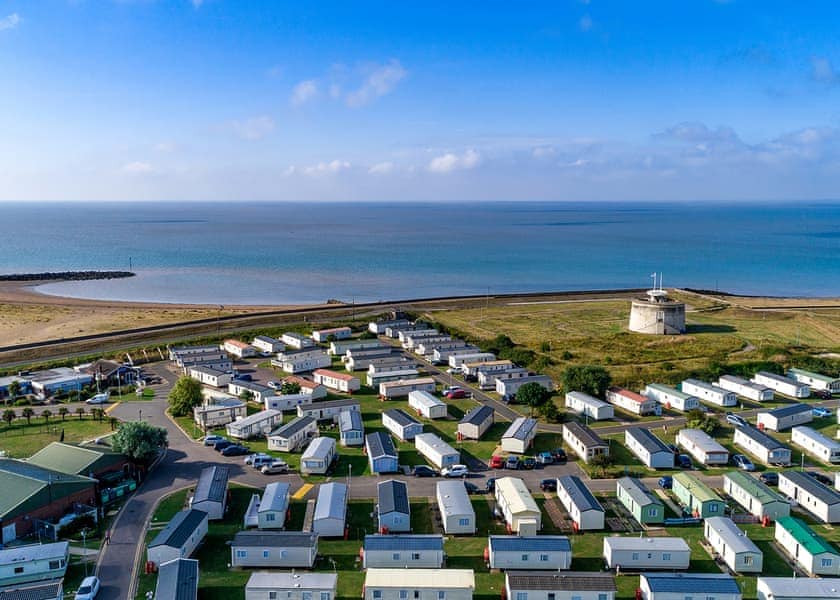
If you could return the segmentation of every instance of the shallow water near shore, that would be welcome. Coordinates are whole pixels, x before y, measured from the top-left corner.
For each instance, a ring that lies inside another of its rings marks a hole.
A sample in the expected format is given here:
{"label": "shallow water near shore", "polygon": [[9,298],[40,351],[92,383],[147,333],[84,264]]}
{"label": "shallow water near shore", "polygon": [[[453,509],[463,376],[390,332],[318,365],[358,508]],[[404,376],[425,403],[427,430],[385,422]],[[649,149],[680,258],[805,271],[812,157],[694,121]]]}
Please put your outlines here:
{"label": "shallow water near shore", "polygon": [[665,287],[691,287],[759,295],[840,296],[840,203],[763,204],[515,203],[415,204],[159,203],[76,203],[72,204],[3,204],[0,211],[6,231],[24,231],[27,235],[0,237],[0,271],[5,273],[50,270],[114,269],[135,271],[138,276],[130,279],[52,283],[37,288],[43,293],[84,298],[154,302],[225,304],[276,304],[322,302],[330,298],[356,302],[431,296],[649,286],[652,271],[664,272]]}

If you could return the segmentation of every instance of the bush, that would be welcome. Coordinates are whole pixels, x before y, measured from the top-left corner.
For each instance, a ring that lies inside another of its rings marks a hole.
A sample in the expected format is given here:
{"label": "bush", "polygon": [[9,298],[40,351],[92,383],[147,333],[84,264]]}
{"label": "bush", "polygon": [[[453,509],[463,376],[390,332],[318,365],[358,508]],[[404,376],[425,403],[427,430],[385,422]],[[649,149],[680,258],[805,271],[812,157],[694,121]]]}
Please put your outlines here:
{"label": "bush", "polygon": [[28,406],[30,403],[30,399],[25,397],[24,398],[20,398],[15,401],[14,404],[16,406]]}
{"label": "bush", "polygon": [[566,392],[575,391],[583,392],[598,397],[604,397],[606,390],[611,384],[611,377],[608,371],[602,367],[596,366],[573,366],[566,369],[563,374],[562,379],[563,387]]}
{"label": "bush", "polygon": [[66,538],[81,537],[80,534],[82,530],[87,530],[92,531],[96,529],[96,522],[92,515],[87,514],[79,516],[63,526],[58,531],[58,538]]}

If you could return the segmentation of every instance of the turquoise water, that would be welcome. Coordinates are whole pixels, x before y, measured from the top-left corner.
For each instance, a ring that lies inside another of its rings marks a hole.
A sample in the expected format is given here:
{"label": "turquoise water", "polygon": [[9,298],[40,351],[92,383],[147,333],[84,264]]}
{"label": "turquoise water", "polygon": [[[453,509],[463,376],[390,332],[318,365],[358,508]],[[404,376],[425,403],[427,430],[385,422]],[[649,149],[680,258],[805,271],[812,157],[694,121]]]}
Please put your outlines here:
{"label": "turquoise water", "polygon": [[444,295],[648,286],[652,271],[664,272],[664,284],[754,294],[822,296],[840,294],[840,203],[822,203],[726,205],[716,204],[540,203],[384,204],[156,203],[0,204],[0,272],[131,268],[140,276],[125,280],[51,284],[41,287],[45,293],[108,299],[229,304],[255,304],[323,301],[329,298],[362,301]]}

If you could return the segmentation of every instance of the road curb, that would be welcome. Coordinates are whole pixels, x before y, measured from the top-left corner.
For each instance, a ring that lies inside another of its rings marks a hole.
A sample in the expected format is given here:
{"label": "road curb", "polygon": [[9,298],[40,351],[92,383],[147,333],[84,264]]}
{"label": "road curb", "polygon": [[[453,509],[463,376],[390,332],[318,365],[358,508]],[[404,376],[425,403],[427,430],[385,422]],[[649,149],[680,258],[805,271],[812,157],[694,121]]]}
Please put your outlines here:
{"label": "road curb", "polygon": [[170,412],[168,408],[163,412],[167,418],[185,437],[189,441],[193,443],[201,445],[203,443],[200,441],[195,439],[190,435],[186,431],[173,417]]}

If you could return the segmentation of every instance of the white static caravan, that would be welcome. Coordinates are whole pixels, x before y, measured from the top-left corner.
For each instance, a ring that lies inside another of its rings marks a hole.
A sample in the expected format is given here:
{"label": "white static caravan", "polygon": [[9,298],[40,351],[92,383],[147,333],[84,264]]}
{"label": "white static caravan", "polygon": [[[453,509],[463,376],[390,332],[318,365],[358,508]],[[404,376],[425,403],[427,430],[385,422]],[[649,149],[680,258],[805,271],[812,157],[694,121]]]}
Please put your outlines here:
{"label": "white static caravan", "polygon": [[280,340],[284,345],[294,349],[301,349],[315,347],[315,342],[310,337],[293,332],[286,332],[281,336]]}
{"label": "white static caravan", "polygon": [[788,369],[788,376],[801,384],[805,384],[809,386],[811,390],[823,390],[828,391],[833,394],[840,393],[840,378],[832,377],[801,369],[795,368]]}
{"label": "white static caravan", "polygon": [[537,433],[537,420],[524,417],[517,417],[502,436],[501,441],[501,447],[503,451],[522,454],[526,453],[531,446]]}
{"label": "white static caravan", "polygon": [[435,330],[428,332],[420,329],[419,331],[407,332],[402,336],[401,344],[403,349],[410,350],[414,350],[418,345],[427,340],[432,341],[450,341],[452,337]]}
{"label": "white static caravan", "polygon": [[345,355],[350,350],[359,350],[381,348],[389,347],[378,339],[372,339],[370,340],[342,340],[330,342],[328,353],[335,356]]}
{"label": "white static caravan", "polygon": [[331,482],[320,485],[319,489],[312,524],[312,531],[323,537],[341,537],[345,533],[348,490],[344,483]]}
{"label": "white static caravan", "polygon": [[795,563],[811,576],[832,576],[837,577],[840,573],[840,555],[834,546],[815,533],[805,522],[797,518],[789,516],[778,519],[775,526],[774,538],[776,542]]}
{"label": "white static caravan", "polygon": [[434,364],[449,364],[450,357],[458,355],[473,355],[481,352],[478,347],[471,345],[467,345],[462,347],[454,347],[448,348],[444,347],[435,349],[432,354],[431,362]]}
{"label": "white static caravan", "polygon": [[194,407],[194,421],[200,427],[205,430],[225,425],[237,419],[247,415],[247,407],[245,403],[240,400],[232,398],[216,398],[210,403]]}
{"label": "white static caravan", "polygon": [[572,560],[572,547],[568,537],[556,535],[522,536],[500,535],[490,535],[488,539],[488,556],[489,568],[505,570],[569,570]]}
{"label": "white static caravan", "polygon": [[401,409],[390,409],[382,412],[382,423],[385,428],[396,436],[400,441],[408,441],[413,440],[415,436],[423,432],[423,424]]}
{"label": "white static caravan", "polygon": [[328,354],[320,350],[316,353],[312,353],[305,351],[300,351],[300,354],[296,353],[287,355],[283,360],[276,359],[272,360],[272,364],[279,367],[285,372],[291,374],[303,373],[331,366],[331,359]]}
{"label": "white static caravan", "polygon": [[658,414],[661,410],[656,400],[648,398],[642,395],[620,387],[613,386],[608,389],[606,393],[606,400],[610,403],[628,412],[639,415]]}
{"label": "white static caravan", "polygon": [[800,425],[811,422],[813,418],[812,408],[806,404],[801,403],[797,404],[784,406],[765,412],[758,413],[756,419],[759,429],[767,429],[779,432]]}
{"label": "white static caravan", "polygon": [[396,362],[405,362],[405,359],[401,356],[393,353],[392,349],[387,348],[376,348],[364,350],[349,351],[341,357],[347,371],[354,371],[367,370],[372,361],[382,359],[395,359]]}
{"label": "white static caravan", "polygon": [[824,523],[840,523],[840,492],[820,483],[802,471],[787,470],[779,473],[778,492],[796,500],[801,508],[805,509]]}
{"label": "white static caravan", "polygon": [[263,437],[278,424],[282,422],[282,412],[271,409],[267,409],[236,420],[226,425],[226,431],[229,437],[241,440],[245,440],[257,437]]}
{"label": "white static caravan", "polygon": [[286,482],[272,482],[267,485],[260,500],[257,510],[257,526],[260,530],[283,529],[289,508],[290,494],[290,484]]}
{"label": "white static caravan", "polygon": [[710,517],[704,520],[704,532],[706,539],[717,554],[722,557],[725,563],[732,571],[740,574],[749,573],[761,573],[763,566],[763,553],[757,546],[730,518],[722,517]]}
{"label": "white static caravan", "polygon": [[493,408],[487,405],[481,405],[465,414],[459,423],[457,431],[458,436],[463,439],[480,439],[484,434],[494,423],[495,412]]}
{"label": "white static caravan", "polygon": [[398,455],[390,435],[384,432],[376,431],[365,436],[365,454],[367,455],[371,472],[377,474],[399,472]]}
{"label": "white static caravan", "polygon": [[742,471],[734,471],[723,474],[723,486],[724,492],[736,501],[748,512],[761,519],[776,520],[790,514],[790,504],[786,499],[759,480]]}
{"label": "white static caravan", "polygon": [[259,335],[252,340],[251,345],[259,351],[265,354],[274,354],[283,351],[285,348],[285,344],[277,339],[269,336]]}
{"label": "white static caravan", "polygon": [[247,567],[272,568],[304,568],[311,569],[318,553],[318,537],[315,533],[292,531],[251,531],[238,531],[230,543],[231,553],[230,565],[236,568]]}
{"label": "white static caravan", "polygon": [[566,571],[562,572],[546,571],[513,571],[506,573],[505,592],[505,597],[514,600],[614,600],[617,590],[614,576],[610,573],[592,572],[580,572]]}
{"label": "white static caravan", "polygon": [[242,358],[250,357],[256,355],[256,349],[244,342],[233,339],[228,339],[223,342],[222,349],[229,354],[241,359]]}
{"label": "white static caravan", "polygon": [[189,557],[203,540],[208,530],[208,516],[206,512],[196,509],[189,509],[178,512],[147,546],[147,559],[159,566],[164,563],[176,559]]}
{"label": "white static caravan", "polygon": [[460,452],[452,447],[435,434],[431,433],[419,433],[414,437],[415,447],[419,453],[439,469],[448,467],[460,463]]}
{"label": "white static caravan", "polygon": [[708,466],[713,465],[726,465],[729,461],[729,454],[728,450],[703,431],[696,429],[682,429],[677,433],[676,440],[676,444],[684,449],[698,461],[703,464]]}
{"label": "white static caravan", "polygon": [[591,530],[599,530],[604,528],[605,512],[603,508],[579,477],[571,475],[565,475],[557,478],[557,495],[571,517],[576,531]]}
{"label": "white static caravan", "polygon": [[313,395],[306,393],[299,393],[295,394],[280,394],[264,398],[264,405],[266,410],[288,411],[293,410],[300,406],[312,404],[313,400]]}
{"label": "white static caravan", "polygon": [[393,328],[405,328],[411,326],[410,320],[401,318],[402,319],[387,319],[369,322],[367,330],[378,335],[384,335],[386,328],[392,327]]}
{"label": "white static caravan", "polygon": [[834,440],[809,427],[803,426],[798,426],[792,428],[791,435],[791,442],[801,447],[809,454],[824,462],[833,463],[840,463],[840,442]]}
{"label": "white static caravan", "polygon": [[655,469],[670,468],[674,468],[674,453],[669,447],[652,433],[649,429],[638,427],[632,427],[625,430],[625,446],[644,463],[647,467]]}
{"label": "white static caravan", "polygon": [[473,378],[477,379],[479,371],[490,373],[497,372],[502,372],[508,369],[517,367],[512,361],[505,359],[500,360],[467,362],[462,363],[461,368],[462,374],[467,378]]}
{"label": "white static caravan", "polygon": [[40,581],[59,579],[65,576],[70,559],[69,550],[69,541],[41,544],[31,544],[4,549],[0,549],[0,586],[6,587],[11,585],[24,584]]}
{"label": "white static caravan", "polygon": [[369,568],[366,573],[364,587],[364,600],[404,600],[409,597],[415,600],[472,600],[475,587],[475,579],[473,569],[401,569],[397,577],[393,569]]}
{"label": "white static caravan", "polygon": [[834,578],[771,577],[765,577],[759,576],[757,580],[757,600],[824,600],[840,598],[840,579]]}
{"label": "white static caravan", "polygon": [[735,578],[729,575],[720,573],[641,573],[639,587],[641,600],[685,600],[695,596],[717,600],[742,600],[742,592]]}
{"label": "white static caravan", "polygon": [[358,378],[348,374],[325,369],[316,369],[313,373],[313,378],[315,382],[324,385],[325,387],[345,393],[352,393],[359,390],[361,385]]}
{"label": "white static caravan", "polygon": [[364,426],[362,417],[360,412],[347,410],[349,411],[342,411],[339,415],[339,434],[340,444],[347,447],[364,446]]}
{"label": "white static caravan", "polygon": [[394,381],[390,381],[379,384],[379,395],[386,399],[391,399],[399,397],[407,397],[413,391],[424,391],[432,393],[436,390],[436,381],[430,377],[410,379],[402,379]]}
{"label": "white static caravan", "polygon": [[572,391],[565,394],[565,404],[568,409],[595,421],[614,418],[614,409],[612,405],[592,396],[582,392]]}
{"label": "white static caravan", "polygon": [[564,442],[587,464],[594,457],[602,454],[609,455],[609,444],[598,436],[596,432],[587,426],[578,423],[574,421],[571,421],[563,424],[562,429]]}
{"label": "white static caravan", "polygon": [[550,377],[543,375],[531,375],[531,376],[507,379],[497,378],[495,380],[496,384],[495,391],[503,397],[509,399],[515,396],[519,389],[524,385],[531,383],[536,383],[545,389],[550,392],[554,390],[554,384]]}
{"label": "white static caravan", "polygon": [[387,535],[377,534],[372,535],[368,534],[364,539],[362,568],[422,569],[442,567],[445,559],[443,536],[438,534],[422,534],[418,535],[404,534]]}
{"label": "white static caravan", "polygon": [[228,385],[228,392],[231,396],[240,397],[247,393],[253,401],[261,404],[264,403],[265,398],[276,394],[275,390],[259,383],[234,379]]}
{"label": "white static caravan", "polygon": [[286,600],[335,600],[338,578],[336,573],[310,572],[301,572],[289,571],[283,572],[257,571],[252,573],[245,587],[245,600],[273,600],[279,598]]}
{"label": "white static caravan", "polygon": [[423,336],[416,338],[409,338],[406,344],[409,344],[408,348],[416,354],[423,357],[431,353],[436,344],[451,342],[452,337],[443,333],[438,335],[428,336]]}
{"label": "white static caravan", "polygon": [[692,395],[703,401],[722,407],[729,407],[738,405],[737,395],[733,392],[710,383],[695,379],[687,379],[682,382],[681,387],[682,392]]}
{"label": "white static caravan", "polygon": [[318,330],[314,330],[311,335],[312,339],[320,343],[325,343],[334,340],[344,340],[350,338],[352,335],[352,328],[344,326],[346,327],[340,327]]}
{"label": "white static caravan", "polygon": [[301,474],[324,474],[328,472],[331,466],[338,456],[335,438],[324,436],[314,438],[305,449],[301,457],[300,468]]}
{"label": "white static caravan", "polygon": [[791,378],[764,371],[760,371],[753,376],[752,381],[761,385],[764,385],[783,395],[796,398],[808,398],[811,393],[809,385],[801,383]]}
{"label": "white static caravan", "polygon": [[221,520],[224,516],[227,500],[227,491],[229,476],[229,467],[216,465],[202,469],[192,497],[190,501],[190,507],[206,512],[209,520]]}
{"label": "white static caravan", "polygon": [[497,380],[503,380],[518,379],[530,376],[530,370],[520,367],[513,367],[503,371],[486,371],[479,369],[477,373],[477,381],[481,390],[495,390]]}
{"label": "white static caravan", "polygon": [[417,390],[409,393],[408,400],[408,404],[417,411],[417,413],[428,419],[432,419],[447,418],[448,410],[446,403],[429,392]]}
{"label": "white static caravan", "polygon": [[452,480],[448,481],[441,481],[436,484],[436,499],[441,515],[443,527],[446,534],[466,534],[473,535],[476,530],[476,522],[475,513],[467,491],[462,481]]}
{"label": "white static caravan", "polygon": [[503,515],[507,524],[508,531],[517,533],[521,535],[532,536],[536,535],[541,528],[541,512],[522,479],[510,477],[503,477],[496,480],[494,493],[497,504]]}
{"label": "white static caravan", "polygon": [[448,349],[464,348],[468,344],[463,340],[449,337],[451,338],[447,340],[432,341],[435,339],[433,338],[429,338],[425,339],[414,348],[415,352],[427,360],[432,360],[434,355],[434,351],[439,349],[443,350]]}
{"label": "white static caravan", "polygon": [[298,406],[297,411],[298,417],[309,417],[318,421],[331,421],[337,424],[340,413],[347,411],[360,411],[360,404],[358,400],[348,399],[338,399],[311,403],[311,404]]}
{"label": "white static caravan", "polygon": [[[367,386],[378,389],[383,383],[413,381],[417,379],[420,373],[418,369],[413,365],[405,363],[396,364],[391,362],[383,363],[379,361],[374,361],[369,365],[366,380]],[[400,395],[407,396],[407,392]]]}
{"label": "white static caravan", "polygon": [[306,416],[302,417],[298,417],[270,432],[267,436],[267,444],[268,450],[287,452],[293,452],[301,447],[312,437],[318,435],[318,426],[316,420],[311,417]]}
{"label": "white static caravan", "polygon": [[[196,600],[198,596],[199,571],[198,560],[192,559],[178,558],[160,565],[154,594],[155,600]],[[62,594],[59,599],[63,598]]]}
{"label": "white static caravan", "polygon": [[774,390],[768,387],[743,378],[732,375],[723,375],[718,380],[716,384],[717,386],[735,393],[738,395],[757,402],[770,401],[774,399]]}
{"label": "white static caravan", "polygon": [[486,362],[491,361],[496,359],[496,355],[488,352],[476,352],[472,353],[460,353],[449,356],[448,361],[449,368],[460,369],[464,363]]}
{"label": "white static caravan", "polygon": [[668,410],[677,410],[686,412],[699,407],[700,402],[697,397],[666,385],[653,383],[647,385],[642,393],[646,397],[654,399]]}
{"label": "white static caravan", "polygon": [[187,372],[190,377],[197,380],[204,385],[208,385],[214,387],[226,387],[231,381],[233,377],[232,373],[202,366],[195,366],[189,368]]}
{"label": "white static caravan", "polygon": [[378,529],[380,533],[399,532],[410,532],[411,528],[410,521],[410,506],[406,482],[395,480],[388,480],[378,483],[377,488],[378,501],[376,507],[378,522]]}
{"label": "white static caravan", "polygon": [[691,550],[688,544],[680,537],[640,537],[608,536],[603,539],[603,556],[609,569],[632,570],[685,570],[689,568]]}
{"label": "white static caravan", "polygon": [[282,383],[297,384],[300,389],[300,393],[308,394],[315,400],[326,398],[328,393],[326,386],[301,376],[293,375],[288,375],[282,379]]}
{"label": "white static caravan", "polygon": [[787,466],[791,464],[791,450],[787,446],[768,434],[754,427],[748,425],[735,429],[733,440],[735,445],[743,449],[748,453],[768,465],[776,465]]}

